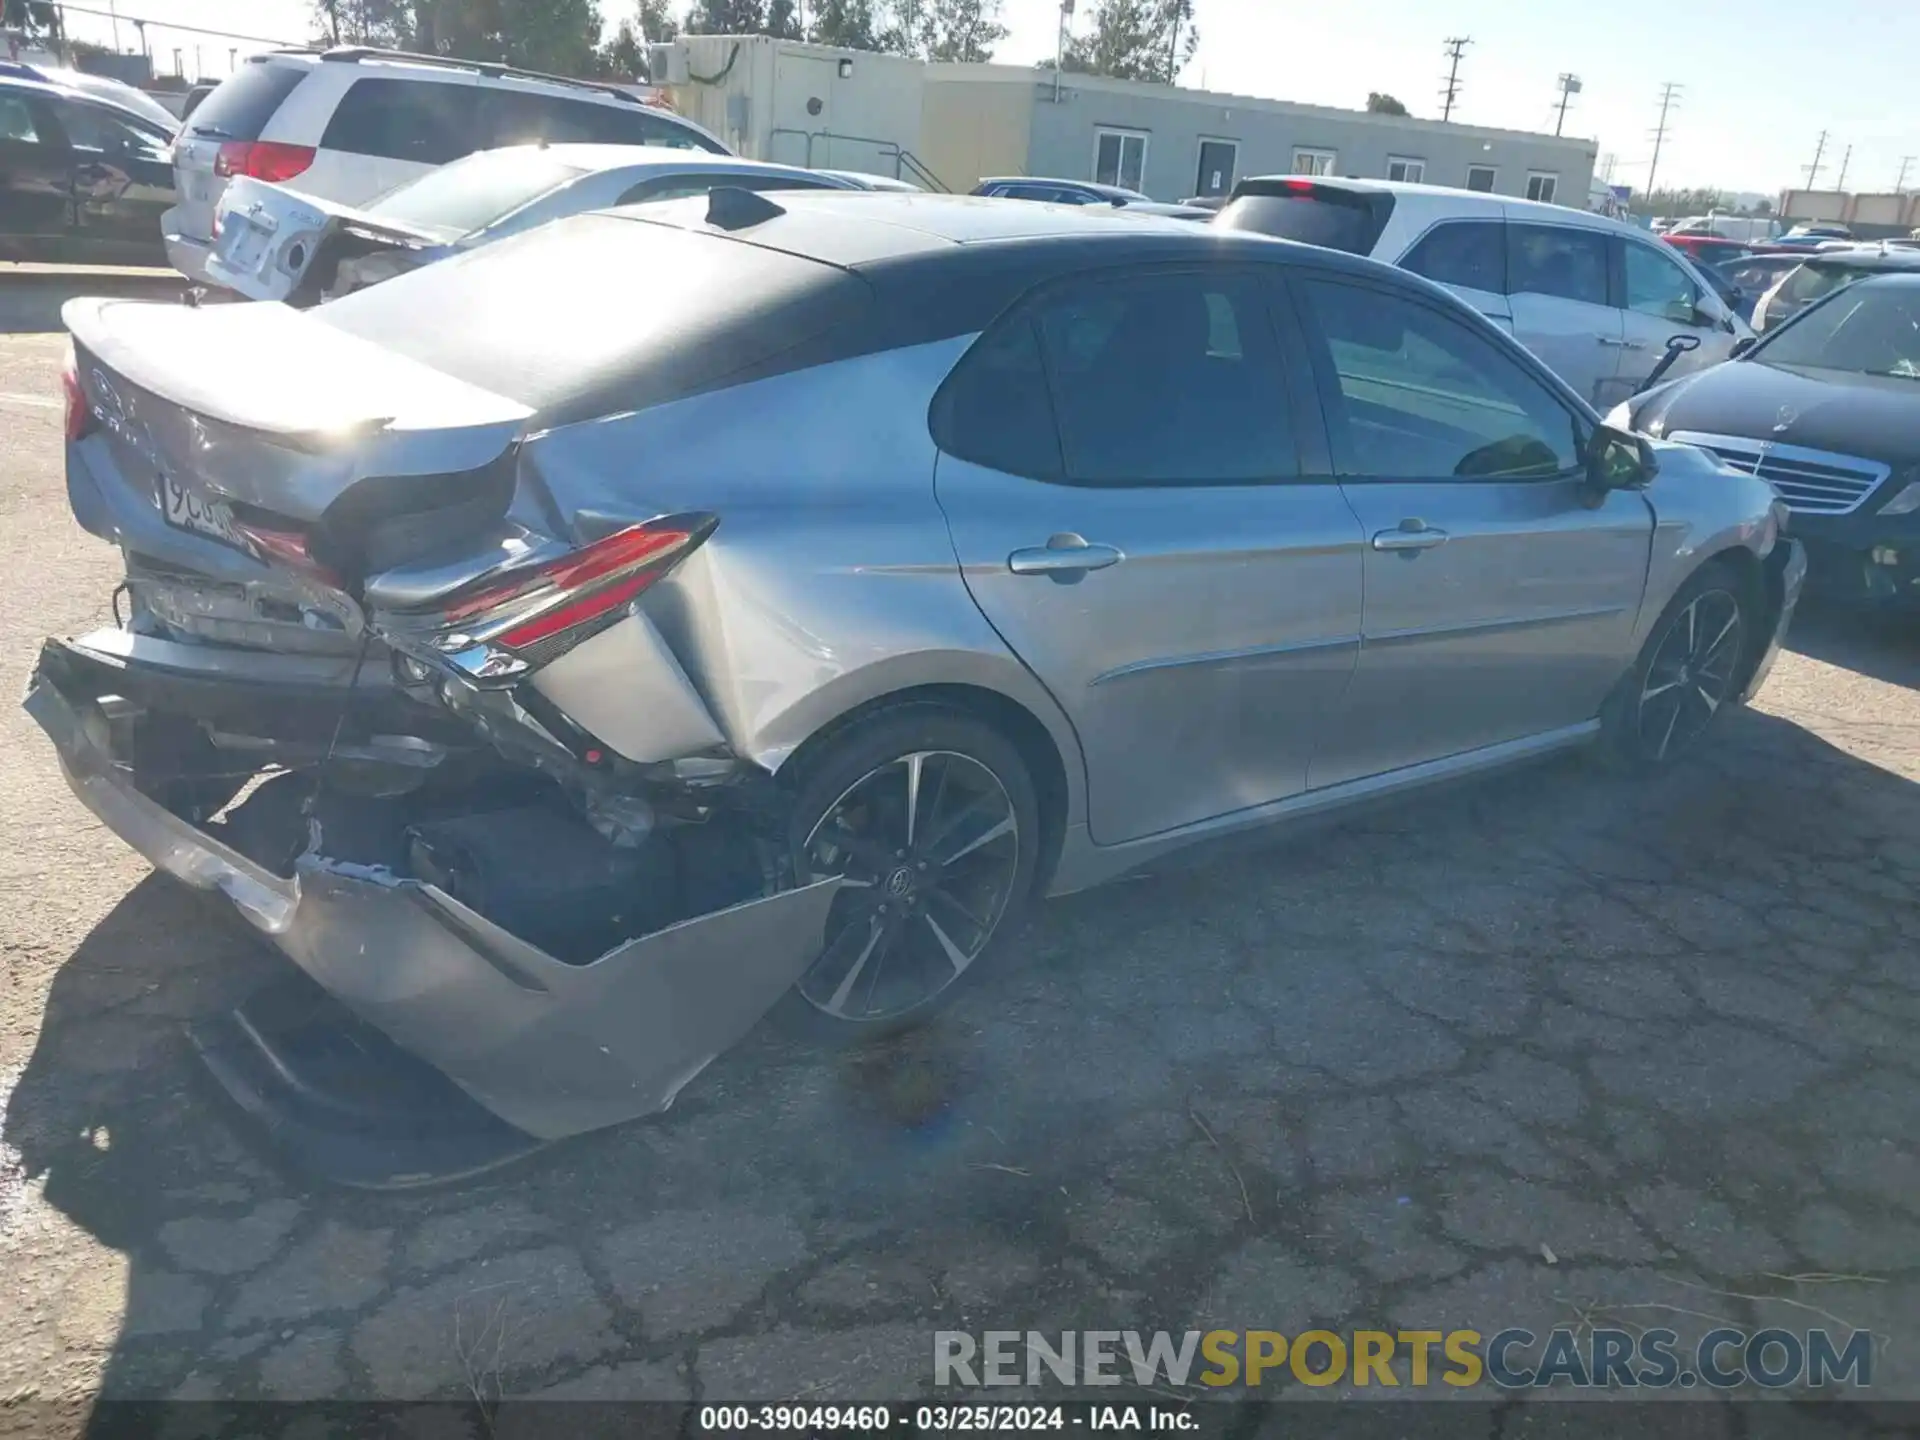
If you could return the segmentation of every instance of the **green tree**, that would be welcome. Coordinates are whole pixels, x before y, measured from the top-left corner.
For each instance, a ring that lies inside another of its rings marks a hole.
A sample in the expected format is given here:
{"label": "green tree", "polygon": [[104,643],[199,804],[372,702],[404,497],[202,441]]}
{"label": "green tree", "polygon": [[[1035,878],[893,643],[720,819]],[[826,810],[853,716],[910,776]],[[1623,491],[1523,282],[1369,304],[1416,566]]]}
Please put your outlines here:
{"label": "green tree", "polygon": [[20,31],[30,38],[42,36],[57,42],[64,34],[61,12],[55,5],[44,0],[0,0],[0,24]]}
{"label": "green tree", "polygon": [[1091,33],[1071,38],[1064,51],[1063,66],[1066,71],[1171,84],[1198,48],[1199,32],[1191,23],[1191,0],[1096,0]]}
{"label": "green tree", "polygon": [[1409,113],[1404,104],[1391,95],[1383,92],[1369,92],[1365,107],[1367,112],[1396,116],[1407,116]]}
{"label": "green tree", "polygon": [[994,47],[1010,33],[998,20],[1001,0],[926,0],[918,15],[918,29],[910,37],[916,54],[929,61],[981,63],[991,60]]}
{"label": "green tree", "polygon": [[685,28],[691,33],[722,34],[756,34],[764,32],[767,24],[767,9],[765,0],[696,0],[687,15]]}
{"label": "green tree", "polygon": [[877,36],[878,21],[872,0],[818,0],[813,9],[813,21],[808,38],[818,44],[861,50],[876,50],[880,48]]}
{"label": "green tree", "polygon": [[648,74],[646,43],[631,20],[622,20],[617,27],[614,36],[600,47],[596,60],[596,72],[606,78],[624,81],[646,78]]}
{"label": "green tree", "polygon": [[778,38],[800,40],[805,38],[800,24],[795,0],[769,0],[764,33]]}

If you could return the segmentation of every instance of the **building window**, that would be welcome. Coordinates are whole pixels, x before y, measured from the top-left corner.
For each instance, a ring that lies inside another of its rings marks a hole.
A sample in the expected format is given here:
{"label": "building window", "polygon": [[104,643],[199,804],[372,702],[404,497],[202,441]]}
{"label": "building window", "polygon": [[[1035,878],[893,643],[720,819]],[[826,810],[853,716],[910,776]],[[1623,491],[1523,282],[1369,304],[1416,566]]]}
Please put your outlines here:
{"label": "building window", "polygon": [[1466,188],[1470,191],[1490,193],[1495,189],[1496,167],[1479,165],[1468,166]]}
{"label": "building window", "polygon": [[1332,174],[1336,159],[1336,152],[1328,150],[1297,148],[1293,151],[1292,173],[1304,175],[1327,175]]}
{"label": "building window", "polygon": [[1107,184],[1138,191],[1143,190],[1144,168],[1148,137],[1144,132],[1101,129],[1096,132],[1096,145],[1093,177],[1096,183]]}
{"label": "building window", "polygon": [[1557,174],[1531,171],[1528,177],[1526,195],[1529,200],[1547,203],[1554,203],[1557,186]]}
{"label": "building window", "polygon": [[1387,178],[1393,182],[1422,183],[1424,178],[1424,160],[1405,157],[1388,156]]}
{"label": "building window", "polygon": [[1194,194],[1202,198],[1226,197],[1233,189],[1237,167],[1238,141],[1204,138],[1199,141],[1198,160]]}

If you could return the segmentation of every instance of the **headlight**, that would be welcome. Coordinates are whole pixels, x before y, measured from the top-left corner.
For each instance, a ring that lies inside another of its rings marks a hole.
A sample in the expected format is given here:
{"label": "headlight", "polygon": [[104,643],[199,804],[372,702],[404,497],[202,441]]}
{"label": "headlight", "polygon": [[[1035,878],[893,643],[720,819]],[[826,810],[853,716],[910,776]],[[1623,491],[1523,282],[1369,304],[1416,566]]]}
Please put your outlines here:
{"label": "headlight", "polygon": [[1908,514],[1920,509],[1920,480],[1909,483],[1890,501],[1877,512],[1882,516],[1896,516]]}
{"label": "headlight", "polygon": [[1604,423],[1613,428],[1630,432],[1633,428],[1630,401],[1622,401],[1604,415]]}

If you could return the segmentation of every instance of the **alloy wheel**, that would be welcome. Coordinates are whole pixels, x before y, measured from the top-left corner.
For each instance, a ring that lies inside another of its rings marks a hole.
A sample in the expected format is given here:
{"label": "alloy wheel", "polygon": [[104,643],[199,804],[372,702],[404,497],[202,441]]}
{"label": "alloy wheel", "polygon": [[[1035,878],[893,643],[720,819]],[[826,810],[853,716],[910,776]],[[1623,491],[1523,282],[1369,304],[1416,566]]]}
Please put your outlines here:
{"label": "alloy wheel", "polygon": [[1729,590],[1709,589],[1696,596],[1674,616],[1652,655],[1638,702],[1638,732],[1643,754],[1657,762],[1685,747],[1701,734],[1730,693],[1744,638],[1744,623],[1739,601]]}
{"label": "alloy wheel", "polygon": [[1023,840],[1012,800],[994,772],[971,757],[951,751],[920,751],[878,766],[843,791],[810,831],[802,847],[802,864],[810,880],[839,875],[843,883],[828,917],[824,950],[796,986],[809,1005],[835,1019],[866,1024],[890,1021],[929,1002],[957,980],[987,947],[1013,895]]}

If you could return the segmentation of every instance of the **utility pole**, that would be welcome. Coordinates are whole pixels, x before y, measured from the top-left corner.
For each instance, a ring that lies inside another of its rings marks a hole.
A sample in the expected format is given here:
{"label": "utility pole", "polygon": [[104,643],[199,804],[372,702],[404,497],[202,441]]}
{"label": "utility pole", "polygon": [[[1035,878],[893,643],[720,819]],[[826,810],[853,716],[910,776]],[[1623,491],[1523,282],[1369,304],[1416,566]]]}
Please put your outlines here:
{"label": "utility pole", "polygon": [[1814,158],[1808,168],[1806,186],[1811,191],[1820,168],[1821,161],[1828,138],[1828,132],[1824,130],[1819,134]]}
{"label": "utility pole", "polygon": [[1581,91],[1582,83],[1578,77],[1570,73],[1563,73],[1558,78],[1558,85],[1560,96],[1555,132],[1556,138],[1561,135],[1567,108],[1571,95]]}
{"label": "utility pole", "polygon": [[1663,143],[1668,130],[1668,119],[1670,111],[1684,86],[1674,82],[1666,82],[1662,88],[1660,116],[1653,137],[1654,147],[1648,175],[1647,192],[1650,197],[1654,192],[1657,168]]}
{"label": "utility pole", "polygon": [[1843,160],[1836,185],[1836,190],[1841,192],[1845,191],[1847,173],[1850,163],[1852,145],[1849,143],[1843,155]]}
{"label": "utility pole", "polygon": [[1903,156],[1896,181],[1895,193],[1904,193],[1906,179],[1910,165],[1916,157],[1912,156]]}
{"label": "utility pole", "polygon": [[1611,184],[1617,163],[1617,155],[1609,151],[1601,157],[1600,165],[1601,177],[1604,183]]}
{"label": "utility pole", "polygon": [[1178,46],[1182,22],[1187,18],[1191,7],[1191,0],[1176,0],[1171,7],[1171,31],[1169,41],[1169,62],[1167,83],[1171,86],[1177,83],[1179,65],[1178,60]]}
{"label": "utility pole", "polygon": [[1061,100],[1061,79],[1064,62],[1064,51],[1067,41],[1075,6],[1075,0],[1061,0],[1059,22],[1057,34],[1056,61],[1054,72],[1054,103],[1058,104]]}
{"label": "utility pole", "polygon": [[1472,43],[1471,37],[1449,37],[1445,42],[1445,49],[1450,61],[1449,73],[1442,92],[1443,104],[1443,122],[1448,121],[1459,91],[1458,71],[1465,47]]}
{"label": "utility pole", "polygon": [[121,42],[117,12],[117,0],[108,0],[108,8],[112,30],[114,52],[119,53],[121,49]]}

